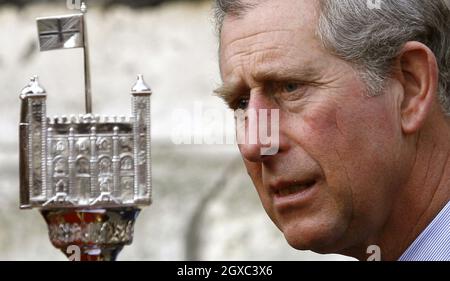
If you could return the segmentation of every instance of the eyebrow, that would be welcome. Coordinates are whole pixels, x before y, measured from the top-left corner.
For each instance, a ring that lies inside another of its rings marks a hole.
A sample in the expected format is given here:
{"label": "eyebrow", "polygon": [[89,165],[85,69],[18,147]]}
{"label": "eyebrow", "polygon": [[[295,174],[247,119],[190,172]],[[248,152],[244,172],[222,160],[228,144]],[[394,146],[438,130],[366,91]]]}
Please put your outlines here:
{"label": "eyebrow", "polygon": [[283,68],[273,71],[273,67],[268,68],[264,67],[255,72],[253,75],[254,80],[259,82],[270,81],[280,82],[285,81],[296,81],[301,82],[310,83],[318,79],[319,75],[319,71],[314,67],[305,63],[305,66],[300,69],[295,66],[292,67],[288,66],[284,66]]}
{"label": "eyebrow", "polygon": [[223,99],[231,108],[232,104],[236,101],[239,96],[241,96],[245,88],[242,84],[238,83],[224,83],[216,89],[214,90],[214,94],[219,97]]}
{"label": "eyebrow", "polygon": [[[298,69],[294,70],[290,68],[286,68],[281,71],[273,71],[269,69],[267,70],[262,69],[258,71],[253,75],[253,79],[258,82],[266,82],[264,81],[278,82],[289,81],[301,83],[307,85],[320,85],[320,83],[314,82],[318,80],[319,74],[316,68],[309,66],[304,67],[306,68]],[[242,93],[247,91],[249,89],[241,82],[226,82],[214,90],[214,94],[219,97],[223,99],[230,107],[236,101],[238,97],[242,96]]]}

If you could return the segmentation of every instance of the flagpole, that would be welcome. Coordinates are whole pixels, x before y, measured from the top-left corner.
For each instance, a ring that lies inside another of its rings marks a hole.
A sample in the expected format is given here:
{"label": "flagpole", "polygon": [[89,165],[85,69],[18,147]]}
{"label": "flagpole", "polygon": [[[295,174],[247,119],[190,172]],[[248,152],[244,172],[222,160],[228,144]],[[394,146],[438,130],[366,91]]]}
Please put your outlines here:
{"label": "flagpole", "polygon": [[88,114],[92,113],[92,104],[91,81],[90,68],[89,53],[88,40],[87,27],[85,18],[87,11],[87,7],[85,3],[86,2],[82,2],[80,10],[83,15],[82,18],[82,23],[83,31],[82,33],[84,45],[83,51],[84,57],[84,70],[85,92],[85,105],[86,113]]}

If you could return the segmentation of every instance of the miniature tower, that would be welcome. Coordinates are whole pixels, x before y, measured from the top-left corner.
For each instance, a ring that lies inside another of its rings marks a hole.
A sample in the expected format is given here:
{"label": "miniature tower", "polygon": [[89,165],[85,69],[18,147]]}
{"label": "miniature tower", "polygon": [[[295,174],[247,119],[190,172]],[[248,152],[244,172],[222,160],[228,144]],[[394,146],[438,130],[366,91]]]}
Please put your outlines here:
{"label": "miniature tower", "polygon": [[151,159],[151,124],[150,105],[152,91],[145,83],[141,74],[139,74],[136,83],[133,87],[131,92],[132,94],[133,114],[134,120],[133,124],[134,140],[134,164],[136,172],[134,182],[134,199],[138,202],[147,203],[151,203],[151,178],[151,162],[147,160]]}
{"label": "miniature tower", "polygon": [[20,150],[20,172],[21,176],[20,181],[20,202],[21,208],[30,208],[33,202],[44,202],[46,195],[46,161],[43,161],[47,155],[46,146],[46,90],[40,86],[37,76],[33,76],[26,87],[22,91],[20,97],[22,101],[21,108],[20,129],[20,139],[21,143]]}

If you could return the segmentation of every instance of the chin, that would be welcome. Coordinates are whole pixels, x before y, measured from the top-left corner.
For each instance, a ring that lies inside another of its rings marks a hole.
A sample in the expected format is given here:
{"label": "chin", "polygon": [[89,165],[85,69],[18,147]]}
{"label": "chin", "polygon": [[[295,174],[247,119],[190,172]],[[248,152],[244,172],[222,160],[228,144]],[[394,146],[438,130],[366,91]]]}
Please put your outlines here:
{"label": "chin", "polygon": [[310,223],[294,222],[283,227],[282,230],[286,240],[290,246],[298,250],[308,250],[322,254],[332,254],[337,253],[343,248],[340,244],[344,237],[345,231],[347,229],[344,225],[328,221],[326,223],[318,221],[314,222],[313,219]]}

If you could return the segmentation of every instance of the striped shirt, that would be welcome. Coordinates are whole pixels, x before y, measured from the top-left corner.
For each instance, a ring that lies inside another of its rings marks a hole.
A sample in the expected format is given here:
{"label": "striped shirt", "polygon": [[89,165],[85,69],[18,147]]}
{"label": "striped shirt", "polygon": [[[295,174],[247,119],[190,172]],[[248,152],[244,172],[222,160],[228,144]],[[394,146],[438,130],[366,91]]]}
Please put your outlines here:
{"label": "striped shirt", "polygon": [[442,210],[426,228],[408,248],[399,259],[399,261],[450,261],[450,202],[445,206]]}

